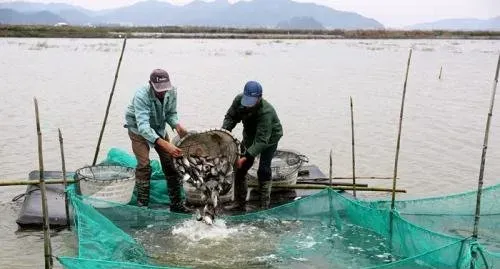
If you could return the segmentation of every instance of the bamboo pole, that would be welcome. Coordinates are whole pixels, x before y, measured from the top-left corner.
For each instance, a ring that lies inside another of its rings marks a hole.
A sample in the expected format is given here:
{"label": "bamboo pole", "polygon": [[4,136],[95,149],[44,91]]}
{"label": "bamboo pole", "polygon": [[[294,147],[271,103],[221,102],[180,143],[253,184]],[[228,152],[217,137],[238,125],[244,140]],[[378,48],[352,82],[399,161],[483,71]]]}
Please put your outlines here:
{"label": "bamboo pole", "polygon": [[42,142],[39,114],[38,103],[36,98],[34,98],[35,111],[36,119],[36,124],[38,143],[39,170],[39,181],[41,193],[42,204],[43,222],[44,244],[45,269],[51,269],[53,264],[50,237],[50,229],[48,217],[47,199],[46,194],[46,190],[44,180],[44,167],[43,163]]}
{"label": "bamboo pole", "polygon": [[[398,136],[397,141],[396,152],[394,170],[393,181],[393,185],[392,187],[395,191],[396,187],[396,183],[397,171],[399,154],[402,124],[404,108],[405,96],[406,95],[407,81],[408,77],[411,58],[412,53],[412,49],[410,49],[407,64],[407,66],[405,78],[403,90],[401,106],[399,121]],[[395,209],[394,208],[395,200],[395,192],[392,193],[391,204],[391,210]]]}
{"label": "bamboo pole", "polygon": [[[354,178],[359,179],[383,179],[387,180],[389,179],[393,179],[393,177],[385,177],[367,176],[357,176]],[[332,177],[333,180],[352,180],[353,177],[351,176],[347,176],[349,177]],[[329,178],[311,178],[314,180],[329,180]],[[399,179],[399,178],[400,177],[396,178]]]}
{"label": "bamboo pole", "polygon": [[333,149],[330,150],[329,159],[329,183],[331,186],[333,182],[332,181],[332,167],[333,163],[332,158],[332,153]]}
{"label": "bamboo pole", "polygon": [[[319,189],[330,188],[336,190],[353,190],[353,188],[348,186],[331,186],[325,185],[303,184],[295,184],[293,185],[273,185],[272,188],[275,189]],[[385,192],[390,192],[394,191],[400,193],[406,193],[406,190],[402,189],[398,189],[394,190],[389,188],[369,187],[356,187],[357,191],[362,191]],[[258,184],[253,184],[249,183],[248,186],[254,188],[254,187],[258,187]]]}
{"label": "bamboo pole", "polygon": [[[322,185],[339,186],[353,186],[353,184],[351,183],[343,183],[337,182],[327,183],[311,181],[304,181],[306,182],[301,182],[298,184],[307,184]],[[354,186],[359,187],[368,187],[368,184],[362,184],[358,183]]]}
{"label": "bamboo pole", "polygon": [[124,52],[126,45],[127,37],[125,36],[120,56],[115,74],[114,80],[111,92],[110,93],[104,119],[102,125],[98,141],[96,148],[92,165],[96,165],[98,155],[106,123],[109,112],[110,107],[116,84],[121,64]]}
{"label": "bamboo pole", "polygon": [[[29,185],[39,185],[40,183],[39,181],[35,180],[26,180],[22,179],[10,180],[5,179],[7,180],[0,180],[0,186],[10,186]],[[60,179],[62,180],[44,180],[44,185],[51,184],[64,184],[64,180]],[[77,183],[77,180],[70,179],[65,181],[68,184],[74,183]]]}
{"label": "bamboo pole", "polygon": [[354,188],[353,189],[353,195],[356,199],[356,182],[355,177],[355,148],[354,129],[354,125],[353,110],[353,106],[352,97],[350,97],[350,105],[351,117],[351,121],[352,145],[352,183]]}
{"label": "bamboo pole", "polygon": [[479,238],[478,237],[478,228],[480,217],[480,210],[481,200],[483,181],[485,162],[489,136],[489,132],[491,121],[494,104],[496,92],[498,81],[500,66],[500,55],[499,55],[493,86],[490,105],[487,120],[485,132],[482,152],[478,185],[476,204],[476,209],[474,221],[473,235],[471,236],[475,239]]}
{"label": "bamboo pole", "polygon": [[66,216],[68,229],[71,229],[70,224],[69,214],[69,210],[67,192],[67,179],[65,162],[64,147],[62,134],[60,129],[58,129],[61,156],[62,164],[63,181],[64,189],[65,208],[65,212]]}
{"label": "bamboo pole", "polygon": [[393,179],[392,189],[391,208],[389,216],[389,247],[392,252],[393,234],[393,227],[394,209],[395,205],[396,187],[396,183],[398,163],[400,144],[402,124],[404,108],[405,98],[406,94],[407,82],[409,71],[412,53],[412,49],[410,49],[407,63],[407,67],[405,77],[403,89],[401,107],[400,112],[398,132],[396,151],[394,170]]}
{"label": "bamboo pole", "polygon": [[[0,186],[7,186],[28,185],[38,185],[39,181],[20,179],[1,179],[0,182]],[[64,184],[64,180],[53,180],[49,179],[44,181],[45,184]],[[78,183],[80,181],[73,179],[67,179],[66,182],[68,184]],[[332,179],[341,179],[350,180],[353,178],[351,177],[332,177]],[[380,179],[376,177],[375,177],[356,177],[356,179]],[[325,180],[329,180],[329,178],[313,178],[310,180],[318,180],[316,181]],[[334,185],[343,185],[352,184],[350,183],[337,183],[332,181],[333,186]],[[365,184],[361,184],[357,183],[356,185],[358,186],[362,186]],[[391,178],[379,178],[381,179],[389,179]]]}

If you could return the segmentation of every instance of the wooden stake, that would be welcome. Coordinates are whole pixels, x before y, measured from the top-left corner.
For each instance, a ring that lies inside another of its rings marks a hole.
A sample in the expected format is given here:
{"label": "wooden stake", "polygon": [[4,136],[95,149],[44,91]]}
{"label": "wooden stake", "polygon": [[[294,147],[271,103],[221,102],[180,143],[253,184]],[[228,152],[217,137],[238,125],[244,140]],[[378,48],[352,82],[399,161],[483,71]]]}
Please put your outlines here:
{"label": "wooden stake", "polygon": [[[394,170],[393,181],[393,185],[392,187],[395,191],[396,187],[396,182],[397,172],[399,153],[400,147],[400,143],[402,124],[404,108],[405,96],[406,95],[407,81],[408,77],[411,58],[412,53],[412,49],[410,49],[407,63],[407,67],[404,84],[402,98],[402,99],[399,122],[398,134],[396,152]],[[395,192],[392,193],[391,206],[391,210],[395,209],[394,208],[395,200]]]}
{"label": "wooden stake", "polygon": [[332,153],[333,149],[330,150],[329,159],[329,183],[331,186],[333,182],[332,181],[332,167],[333,163],[332,158]]}
{"label": "wooden stake", "polygon": [[356,193],[355,166],[355,148],[354,129],[353,109],[353,106],[352,97],[350,97],[350,103],[351,119],[351,123],[352,143],[352,173],[353,195],[356,199]]}
{"label": "wooden stake", "polygon": [[114,80],[111,92],[109,97],[105,115],[97,144],[93,161],[92,165],[96,165],[98,155],[106,123],[109,112],[110,107],[116,84],[121,64],[126,44],[127,39],[125,35],[125,37],[123,43],[122,49],[115,74]]}
{"label": "wooden stake", "polygon": [[62,164],[63,182],[64,188],[65,208],[65,212],[67,220],[67,225],[69,230],[71,230],[70,223],[69,210],[67,194],[67,179],[65,163],[64,147],[62,134],[60,129],[58,129],[61,156]]}
{"label": "wooden stake", "polygon": [[483,181],[486,153],[488,144],[489,132],[491,121],[494,104],[496,92],[498,81],[500,66],[500,54],[499,56],[495,76],[493,86],[488,116],[487,119],[486,128],[484,138],[482,153],[481,160],[479,177],[478,182],[478,188],[476,202],[476,209],[475,213],[473,233],[472,237],[477,240],[478,236],[478,228],[480,216],[480,210],[481,200]]}
{"label": "wooden stake", "polygon": [[50,229],[48,217],[47,199],[46,194],[46,190],[44,180],[44,168],[43,161],[41,128],[40,127],[38,104],[36,97],[34,100],[36,119],[36,123],[38,142],[39,171],[39,181],[42,199],[43,226],[44,238],[44,249],[45,265],[45,269],[51,269],[53,264],[51,247],[50,236]]}

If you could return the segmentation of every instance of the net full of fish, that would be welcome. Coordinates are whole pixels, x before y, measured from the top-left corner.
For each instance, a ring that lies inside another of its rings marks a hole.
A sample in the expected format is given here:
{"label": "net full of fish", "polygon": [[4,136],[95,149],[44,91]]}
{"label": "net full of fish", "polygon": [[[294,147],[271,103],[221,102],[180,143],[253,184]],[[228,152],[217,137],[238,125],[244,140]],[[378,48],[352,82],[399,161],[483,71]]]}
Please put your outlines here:
{"label": "net full of fish", "polygon": [[203,221],[208,224],[212,224],[215,218],[217,206],[219,205],[219,196],[224,195],[230,191],[232,184],[230,177],[233,171],[233,166],[226,157],[221,155],[217,156],[195,156],[189,155],[176,159],[177,169],[181,174],[183,182],[187,182],[201,192],[201,198],[204,204],[203,212],[197,212],[197,219]]}

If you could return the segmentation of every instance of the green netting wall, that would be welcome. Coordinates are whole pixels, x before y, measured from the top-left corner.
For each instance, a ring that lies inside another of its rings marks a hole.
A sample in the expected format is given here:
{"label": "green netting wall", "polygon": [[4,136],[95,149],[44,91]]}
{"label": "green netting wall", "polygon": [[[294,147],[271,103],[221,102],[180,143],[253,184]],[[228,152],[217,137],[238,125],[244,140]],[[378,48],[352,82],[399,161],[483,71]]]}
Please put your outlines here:
{"label": "green netting wall", "polygon": [[[140,208],[133,204],[123,205],[109,203],[109,207],[96,209],[91,206],[92,199],[77,194],[70,187],[68,191],[72,210],[74,229],[78,244],[78,255],[74,257],[58,257],[59,262],[67,269],[82,268],[246,268],[460,268],[499,268],[500,256],[495,248],[500,242],[494,238],[484,243],[471,241],[470,233],[450,233],[446,226],[453,226],[457,220],[464,217],[464,229],[472,229],[469,219],[472,207],[468,203],[475,202],[474,193],[461,194],[447,197],[397,202],[395,214],[389,211],[387,201],[366,202],[354,200],[349,196],[328,188],[315,194],[266,211],[234,216],[222,216],[220,220],[223,224],[218,228],[207,228],[188,215],[172,213],[167,210]],[[497,227],[495,202],[500,186],[485,189],[484,227]],[[129,155],[123,151],[111,150],[106,162],[117,164],[116,158],[122,158],[122,165],[131,166]],[[195,238],[219,231],[219,237]],[[471,249],[478,249],[477,259],[473,259]],[[153,166],[154,173],[161,171],[160,167]],[[166,192],[166,186],[162,186],[158,192]],[[492,232],[498,236],[498,228]]]}
{"label": "green netting wall", "polygon": [[[430,230],[453,236],[466,238],[473,234],[474,219],[476,207],[477,190],[458,194],[440,197],[434,197],[422,199],[395,201],[395,207],[401,216],[410,222]],[[500,185],[493,185],[483,189],[481,197],[481,214],[478,229],[479,233],[478,237],[478,241],[485,250],[490,254],[485,256],[491,257],[492,263],[499,263],[494,261],[496,257],[500,256]],[[367,206],[380,209],[389,208],[391,202],[386,200],[381,201],[363,202]]]}

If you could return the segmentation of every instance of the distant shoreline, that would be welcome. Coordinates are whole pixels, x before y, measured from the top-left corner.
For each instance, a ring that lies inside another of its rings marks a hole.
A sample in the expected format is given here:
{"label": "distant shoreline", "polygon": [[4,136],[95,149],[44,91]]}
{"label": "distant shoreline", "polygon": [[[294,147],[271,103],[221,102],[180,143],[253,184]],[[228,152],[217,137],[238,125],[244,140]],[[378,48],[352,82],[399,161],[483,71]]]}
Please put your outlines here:
{"label": "distant shoreline", "polygon": [[433,30],[426,31],[420,30],[343,30],[338,29],[334,30],[291,30],[256,28],[227,28],[205,27],[186,27],[176,26],[154,27],[96,27],[74,26],[8,25],[0,25],[0,37],[35,38],[122,38],[126,36],[129,38],[190,39],[469,39],[492,40],[500,40],[500,31],[455,31]]}

